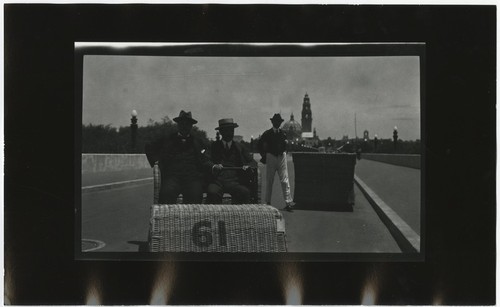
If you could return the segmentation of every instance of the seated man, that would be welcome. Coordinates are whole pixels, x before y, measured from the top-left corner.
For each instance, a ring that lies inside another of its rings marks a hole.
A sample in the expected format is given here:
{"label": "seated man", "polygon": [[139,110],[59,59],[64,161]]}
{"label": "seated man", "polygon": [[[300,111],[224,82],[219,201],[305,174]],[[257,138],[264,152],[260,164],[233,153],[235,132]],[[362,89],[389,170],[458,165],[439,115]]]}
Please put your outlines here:
{"label": "seated man", "polygon": [[[208,197],[207,202],[217,204],[222,202],[223,193],[229,193],[232,197],[232,203],[239,204],[249,203],[250,199],[250,189],[246,186],[242,184],[244,173],[250,171],[250,167],[257,167],[257,162],[251,156],[249,151],[239,143],[233,141],[234,133],[234,129],[239,126],[234,122],[232,118],[219,120],[219,127],[216,128],[222,136],[222,140],[213,142],[211,148],[211,158],[214,165],[213,169],[214,177],[214,181],[208,185]],[[244,170],[223,170],[222,167],[242,167]]]}
{"label": "seated man", "polygon": [[179,194],[183,193],[183,203],[191,203],[198,204],[202,203],[204,180],[205,175],[211,171],[213,164],[205,154],[201,140],[194,138],[190,133],[193,126],[197,121],[192,118],[191,112],[187,112],[181,111],[179,116],[173,119],[177,124],[178,132],[162,138],[158,139],[151,143],[146,145],[145,150],[149,162],[152,166],[158,160],[161,173],[161,185],[159,195],[159,203],[164,204],[175,204]]}

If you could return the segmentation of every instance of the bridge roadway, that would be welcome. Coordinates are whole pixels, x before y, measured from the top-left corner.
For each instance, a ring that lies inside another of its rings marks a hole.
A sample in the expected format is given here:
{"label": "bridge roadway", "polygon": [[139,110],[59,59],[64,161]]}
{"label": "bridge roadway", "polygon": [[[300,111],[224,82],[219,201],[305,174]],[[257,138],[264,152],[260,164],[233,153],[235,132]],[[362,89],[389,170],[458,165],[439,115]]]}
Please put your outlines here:
{"label": "bridge roadway", "polygon": [[[313,210],[297,209],[293,212],[281,211],[285,220],[288,252],[366,253],[376,252],[391,253],[400,253],[401,250],[360,189],[355,184],[355,204],[353,212],[344,212],[325,210]],[[153,200],[152,180],[139,180],[129,184],[82,193],[82,238],[101,241],[106,245],[95,252],[133,252],[146,248],[151,204]],[[413,205],[398,204],[398,197],[402,198],[399,192],[394,195],[392,189],[384,187],[384,180],[398,180],[394,177],[406,177],[411,174],[408,182],[397,181],[398,185],[419,182],[420,171],[367,160],[359,160],[356,166],[356,175],[364,180],[366,184],[373,185],[380,197],[402,216],[407,218],[406,222],[415,230],[420,230],[420,215],[415,213],[416,201],[419,201],[420,192],[410,192],[411,196],[403,196]],[[147,172],[142,171],[128,172],[128,175],[115,173],[102,176],[82,178],[83,186],[99,185],[112,182],[144,178]],[[281,210],[285,205],[281,191],[281,187],[276,176],[273,189],[272,205]],[[293,163],[289,157],[288,164],[292,194],[294,189],[294,172]],[[265,167],[259,164],[263,179],[265,177]],[[265,196],[265,186],[263,184],[261,196]],[[399,176],[391,176],[395,171]],[[412,210],[405,208],[412,206]]]}

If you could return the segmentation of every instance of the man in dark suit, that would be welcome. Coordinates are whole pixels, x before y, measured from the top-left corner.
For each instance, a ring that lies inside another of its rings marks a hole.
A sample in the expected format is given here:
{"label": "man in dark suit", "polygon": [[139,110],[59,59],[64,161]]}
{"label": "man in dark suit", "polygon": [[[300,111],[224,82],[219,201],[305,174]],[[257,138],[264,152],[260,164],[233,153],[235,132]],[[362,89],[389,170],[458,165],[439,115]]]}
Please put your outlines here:
{"label": "man in dark suit", "polygon": [[191,134],[192,126],[198,122],[192,118],[191,112],[181,111],[179,116],[173,119],[177,124],[178,132],[158,139],[151,143],[146,145],[145,150],[149,163],[153,166],[158,160],[161,173],[161,185],[159,195],[159,202],[162,204],[175,204],[179,194],[183,193],[183,203],[191,203],[198,204],[202,202],[203,194],[204,179],[205,175],[211,171],[213,164],[206,155],[201,140],[194,138]]}
{"label": "man in dark suit", "polygon": [[[257,167],[257,162],[251,156],[249,151],[239,143],[233,141],[234,135],[234,129],[239,126],[231,118],[219,120],[219,127],[215,128],[220,132],[222,139],[218,141],[213,142],[211,148],[211,161],[215,164],[213,168],[214,176],[214,181],[208,185],[208,197],[207,202],[212,203],[221,203],[224,192],[232,195],[232,203],[240,204],[249,203],[250,199],[250,191],[249,187],[243,184],[245,173],[251,171],[249,167]],[[242,170],[223,170],[223,167],[242,167]]]}
{"label": "man in dark suit", "polygon": [[262,134],[258,144],[259,151],[262,157],[261,162],[266,164],[266,203],[270,205],[271,201],[272,190],[275,174],[277,171],[279,177],[286,205],[284,209],[288,211],[293,211],[292,207],[293,207],[287,168],[286,142],[287,138],[286,133],[280,129],[280,127],[283,121],[280,114],[276,113],[271,119],[273,127]]}

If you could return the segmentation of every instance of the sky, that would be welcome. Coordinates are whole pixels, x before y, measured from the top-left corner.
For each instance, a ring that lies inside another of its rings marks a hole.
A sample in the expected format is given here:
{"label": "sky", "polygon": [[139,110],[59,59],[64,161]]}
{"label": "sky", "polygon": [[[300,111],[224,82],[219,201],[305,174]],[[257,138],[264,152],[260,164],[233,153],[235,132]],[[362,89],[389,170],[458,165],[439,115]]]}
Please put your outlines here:
{"label": "sky", "polygon": [[165,56],[84,55],[83,83],[82,124],[102,124],[117,127],[130,125],[131,110],[137,110],[138,126],[147,125],[149,120],[158,121],[167,116],[172,120],[182,110],[191,111],[199,128],[206,131],[209,138],[215,138],[218,119],[231,117],[239,125],[234,134],[241,135],[248,141],[271,127],[270,119],[274,113],[280,113],[287,122],[292,111],[296,121],[300,122],[303,99],[305,94],[310,96],[313,124],[320,138],[341,139],[343,135],[363,137],[363,130],[368,130],[371,138],[376,134],[380,138],[391,138],[394,127],[398,129],[399,138],[403,140],[420,139],[420,81],[419,56],[349,57],[199,57]]}

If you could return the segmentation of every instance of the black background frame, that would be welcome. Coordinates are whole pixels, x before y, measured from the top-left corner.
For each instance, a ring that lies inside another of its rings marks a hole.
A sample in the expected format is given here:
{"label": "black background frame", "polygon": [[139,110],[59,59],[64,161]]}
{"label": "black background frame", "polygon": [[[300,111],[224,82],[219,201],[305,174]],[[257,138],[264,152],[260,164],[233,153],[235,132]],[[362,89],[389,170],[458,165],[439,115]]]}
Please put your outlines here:
{"label": "black background frame", "polygon": [[496,139],[496,6],[428,6],[238,5],[41,5],[9,4],[4,6],[5,38],[5,204],[4,208],[6,297],[12,304],[84,304],[90,283],[99,280],[102,304],[148,305],[156,275],[164,263],[156,261],[75,261],[74,245],[75,231],[74,219],[75,135],[74,43],[78,41],[133,42],[420,42],[426,43],[425,133],[425,233],[425,259],[421,262],[305,262],[299,261],[249,262],[181,261],[169,262],[175,269],[175,278],[168,304],[284,304],[283,285],[287,270],[295,271],[301,283],[304,304],[359,304],[367,279],[377,279],[377,304],[423,304],[486,305],[495,304],[496,238],[496,197],[495,193]]}

